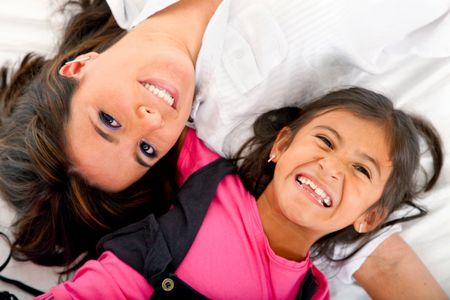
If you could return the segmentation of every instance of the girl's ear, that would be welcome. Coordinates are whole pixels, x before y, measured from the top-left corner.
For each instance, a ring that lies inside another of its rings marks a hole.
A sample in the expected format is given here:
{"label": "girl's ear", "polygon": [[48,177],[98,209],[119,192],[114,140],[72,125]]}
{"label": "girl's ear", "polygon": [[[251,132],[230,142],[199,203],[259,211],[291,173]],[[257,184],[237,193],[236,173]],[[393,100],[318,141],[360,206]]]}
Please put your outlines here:
{"label": "girl's ear", "polygon": [[79,79],[80,73],[80,72],[86,64],[89,61],[96,58],[99,54],[95,52],[90,52],[85,54],[84,54],[77,57],[73,60],[66,62],[61,68],[60,67],[59,74],[66,77],[75,78]]}
{"label": "girl's ear", "polygon": [[373,207],[375,208],[371,208],[359,217],[357,218],[353,224],[355,230],[359,233],[366,233],[371,231],[378,227],[385,219],[386,218],[388,214],[388,210],[385,208]]}
{"label": "girl's ear", "polygon": [[271,161],[275,163],[277,162],[280,156],[289,146],[291,138],[292,132],[288,127],[283,127],[278,134],[276,139],[272,147],[270,157],[272,158]]}

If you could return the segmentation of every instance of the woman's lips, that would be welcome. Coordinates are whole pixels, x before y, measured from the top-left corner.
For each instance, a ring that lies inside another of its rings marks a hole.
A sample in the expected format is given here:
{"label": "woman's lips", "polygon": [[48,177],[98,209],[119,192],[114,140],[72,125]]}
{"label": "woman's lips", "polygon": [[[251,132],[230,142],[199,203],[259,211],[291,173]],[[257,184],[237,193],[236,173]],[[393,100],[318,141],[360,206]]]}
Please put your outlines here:
{"label": "woman's lips", "polygon": [[162,100],[167,104],[174,109],[178,108],[177,107],[178,99],[178,91],[174,87],[167,83],[160,80],[152,80],[148,79],[150,80],[145,80],[139,81],[143,87],[154,95]]}

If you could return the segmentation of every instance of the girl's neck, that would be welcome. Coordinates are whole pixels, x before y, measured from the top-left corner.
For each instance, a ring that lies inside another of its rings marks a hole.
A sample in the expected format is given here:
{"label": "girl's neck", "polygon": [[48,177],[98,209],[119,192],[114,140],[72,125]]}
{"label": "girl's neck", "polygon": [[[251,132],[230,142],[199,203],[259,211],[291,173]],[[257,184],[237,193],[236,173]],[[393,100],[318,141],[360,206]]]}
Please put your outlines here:
{"label": "girl's neck", "polygon": [[151,38],[156,35],[171,39],[183,45],[189,53],[194,65],[195,65],[202,42],[203,36],[210,19],[214,14],[221,0],[182,0],[157,13],[141,23],[135,30],[139,30],[144,37],[147,36]]}
{"label": "girl's neck", "polygon": [[265,234],[272,250],[278,255],[287,259],[295,261],[301,261],[305,259],[308,254],[310,248],[317,239],[317,235],[306,228],[294,224],[290,221],[275,207],[270,199],[270,188],[268,187],[258,200],[257,205]]}

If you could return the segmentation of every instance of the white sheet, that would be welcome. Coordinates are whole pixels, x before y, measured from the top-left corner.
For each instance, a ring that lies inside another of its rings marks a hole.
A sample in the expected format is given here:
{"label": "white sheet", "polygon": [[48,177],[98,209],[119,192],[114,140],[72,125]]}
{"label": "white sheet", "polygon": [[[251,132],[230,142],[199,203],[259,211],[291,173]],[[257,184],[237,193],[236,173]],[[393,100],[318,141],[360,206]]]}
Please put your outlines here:
{"label": "white sheet", "polygon": [[[450,58],[439,59],[418,59],[402,61],[379,77],[376,83],[361,82],[366,86],[390,92],[389,96],[396,101],[396,106],[423,114],[429,118],[438,129],[444,141],[446,159],[442,175],[436,188],[420,201],[431,211],[427,217],[404,225],[404,230],[401,234],[417,252],[446,292],[450,296],[450,164],[450,104]],[[63,21],[62,17],[52,12],[62,0],[17,0],[13,1],[0,1],[0,63],[17,61],[18,57],[31,50],[46,54],[51,52],[55,45],[58,33],[57,29]],[[12,262],[1,274],[5,276],[19,279],[45,291],[57,282],[56,269],[36,266],[28,262],[24,263]],[[336,278],[330,281],[333,299],[364,299],[369,298],[358,285],[345,285]],[[13,212],[0,198],[0,230],[6,231],[13,217]],[[0,282],[0,291],[7,290],[13,292],[21,299],[32,299],[29,296],[6,284]],[[6,258],[7,246],[0,241],[0,262]],[[429,163],[425,157],[424,164]]]}

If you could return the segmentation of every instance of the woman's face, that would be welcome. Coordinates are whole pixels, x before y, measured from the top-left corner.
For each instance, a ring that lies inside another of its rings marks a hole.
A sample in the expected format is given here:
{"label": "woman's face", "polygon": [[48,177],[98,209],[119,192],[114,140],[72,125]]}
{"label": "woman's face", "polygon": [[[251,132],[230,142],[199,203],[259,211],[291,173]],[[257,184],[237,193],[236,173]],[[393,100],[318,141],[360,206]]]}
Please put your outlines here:
{"label": "woman's face", "polygon": [[65,129],[67,140],[67,152],[76,171],[86,178],[92,184],[109,191],[121,191],[136,181],[174,146],[184,127],[191,109],[195,85],[194,64],[188,50],[182,43],[164,34],[147,35],[145,42],[136,39],[143,37],[130,33],[102,54],[91,53],[82,56],[80,61],[67,64],[61,68],[60,73],[65,76],[76,77],[79,82],[79,86],[73,97],[71,104],[71,114]]}
{"label": "woman's face", "polygon": [[372,205],[376,203],[381,196],[392,169],[389,146],[384,127],[377,123],[359,118],[350,112],[343,110],[334,110],[319,115],[299,130],[292,141],[287,147],[279,146],[284,144],[276,143],[272,153],[276,152],[277,156],[274,178],[266,190],[277,215],[286,222],[291,224],[296,228],[304,228],[318,236],[338,230],[351,224],[362,217],[361,222],[370,223],[369,216],[365,214]]}

